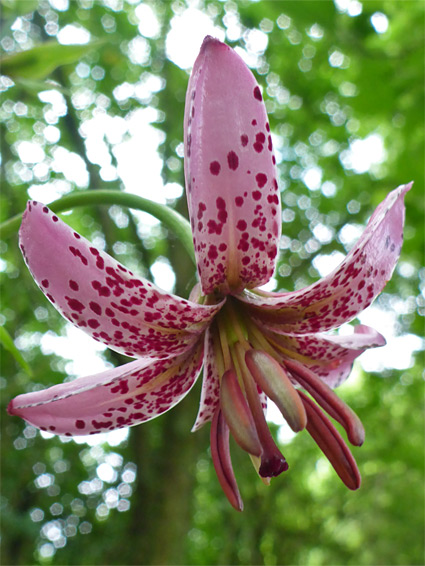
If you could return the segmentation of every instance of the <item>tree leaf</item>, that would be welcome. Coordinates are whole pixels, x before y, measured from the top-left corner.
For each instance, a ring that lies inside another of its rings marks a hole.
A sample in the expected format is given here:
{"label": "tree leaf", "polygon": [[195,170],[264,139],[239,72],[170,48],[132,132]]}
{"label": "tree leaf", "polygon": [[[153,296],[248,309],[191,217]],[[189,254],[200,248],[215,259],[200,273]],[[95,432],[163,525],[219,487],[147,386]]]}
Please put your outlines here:
{"label": "tree leaf", "polygon": [[100,46],[105,41],[101,40],[97,40],[86,44],[70,45],[62,45],[54,41],[43,43],[25,51],[15,53],[2,59],[1,63],[2,69],[2,73],[13,78],[20,78],[37,80],[46,78],[53,70],[60,66],[76,62],[91,50]]}
{"label": "tree leaf", "polygon": [[50,90],[55,90],[65,95],[70,96],[70,91],[58,83],[49,79],[45,80],[38,80],[23,78],[18,78],[14,81],[16,87],[19,87],[26,92],[35,96],[39,93],[43,91]]}
{"label": "tree leaf", "polygon": [[5,349],[10,352],[16,361],[25,371],[29,376],[32,376],[32,372],[30,367],[23,357],[19,350],[16,347],[11,336],[4,327],[5,326],[0,326],[0,342]]}
{"label": "tree leaf", "polygon": [[7,13],[12,13],[16,18],[16,15],[23,15],[27,14],[36,10],[39,4],[39,0],[1,0],[0,4],[3,10]]}

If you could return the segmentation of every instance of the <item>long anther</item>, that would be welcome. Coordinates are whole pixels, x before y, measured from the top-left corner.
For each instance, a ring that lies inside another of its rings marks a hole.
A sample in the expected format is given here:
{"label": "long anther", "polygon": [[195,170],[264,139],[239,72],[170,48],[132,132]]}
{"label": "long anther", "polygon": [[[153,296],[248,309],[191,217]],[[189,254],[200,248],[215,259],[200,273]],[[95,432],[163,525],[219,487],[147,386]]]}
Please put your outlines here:
{"label": "long anther", "polygon": [[265,352],[257,350],[250,350],[246,352],[245,360],[248,367],[257,384],[272,401],[274,401],[289,425],[294,432],[298,432],[305,428],[307,421],[306,413],[302,402],[297,391],[283,368],[275,359]]}
{"label": "long anther", "polygon": [[220,408],[218,408],[215,413],[212,421],[210,435],[210,441],[212,458],[215,470],[220,484],[226,496],[233,507],[238,511],[243,511],[243,502],[241,498],[234,473],[230,455],[229,442],[229,429],[222,415]]}
{"label": "long anther", "polygon": [[294,378],[317,402],[326,412],[346,429],[348,438],[351,444],[358,446],[363,444],[365,436],[364,428],[359,418],[350,407],[341,400],[328,385],[327,385],[313,372],[298,362],[287,358],[283,363],[290,371]]}
{"label": "long anther", "polygon": [[257,456],[261,456],[262,450],[253,418],[248,404],[238,382],[235,372],[229,369],[222,377],[220,389],[220,404],[223,415],[233,437],[242,449],[251,454]]}
{"label": "long anther", "polygon": [[250,373],[245,361],[245,351],[240,344],[236,344],[235,349],[242,376],[248,403],[253,417],[258,435],[263,451],[261,457],[261,463],[259,471],[260,476],[265,477],[274,477],[287,470],[289,466],[283,456],[280,452],[273,439],[264,416],[263,410],[256,383]]}
{"label": "long anther", "polygon": [[349,489],[354,490],[359,489],[361,482],[361,477],[355,460],[346,444],[341,436],[334,426],[319,407],[306,395],[302,392],[300,392],[307,414],[307,430],[329,461],[343,482]]}

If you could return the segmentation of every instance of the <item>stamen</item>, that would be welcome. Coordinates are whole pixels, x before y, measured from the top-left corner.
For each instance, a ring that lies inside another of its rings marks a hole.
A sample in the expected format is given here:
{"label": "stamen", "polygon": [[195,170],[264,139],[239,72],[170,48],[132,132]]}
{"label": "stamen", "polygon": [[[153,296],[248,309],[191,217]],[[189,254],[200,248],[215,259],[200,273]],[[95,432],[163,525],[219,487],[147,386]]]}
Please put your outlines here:
{"label": "stamen", "polygon": [[343,426],[347,433],[348,439],[350,443],[356,446],[360,446],[364,443],[365,433],[362,423],[359,418],[350,407],[339,398],[330,387],[323,382],[316,374],[298,362],[287,358],[283,363],[290,371],[294,378],[317,402],[328,414]]}
{"label": "stamen", "polygon": [[220,404],[223,415],[233,437],[240,447],[247,452],[256,456],[261,456],[262,450],[252,415],[247,402],[238,382],[235,372],[229,369],[222,377],[220,391]]}
{"label": "stamen", "polygon": [[292,384],[284,369],[275,359],[263,351],[253,350],[249,350],[244,357],[249,370],[257,384],[271,400],[275,402],[288,424],[294,432],[298,432],[305,428],[307,421],[305,409],[296,389]]}
{"label": "stamen", "polygon": [[245,319],[245,323],[248,329],[249,335],[249,341],[253,347],[259,350],[264,351],[268,353],[273,356],[276,352],[274,348],[269,341],[265,338],[264,334],[256,324],[250,318],[246,317]]}
{"label": "stamen", "polygon": [[360,487],[361,479],[357,465],[349,449],[341,436],[329,419],[325,415],[321,409],[306,395],[300,391],[300,395],[307,413],[307,430],[329,461],[345,485],[351,490],[355,490]]}
{"label": "stamen", "polygon": [[[214,363],[215,363],[218,375],[222,375],[226,369],[224,358],[224,354],[220,335],[217,323],[213,321],[209,330],[210,338],[211,336],[213,350],[214,354]],[[226,344],[227,350],[227,354],[230,360],[230,353]]]}
{"label": "stamen", "polygon": [[231,367],[231,360],[228,341],[225,328],[222,323],[222,317],[218,316],[216,319],[218,328],[219,337],[221,348],[224,365],[227,369]]}
{"label": "stamen", "polygon": [[231,343],[235,343],[237,341],[242,344],[247,344],[247,331],[244,324],[243,319],[239,314],[236,309],[236,305],[230,297],[226,303],[226,307],[223,310],[223,315],[228,319],[228,325],[236,339]]}
{"label": "stamen", "polygon": [[261,464],[259,470],[260,477],[274,477],[287,470],[289,466],[283,456],[280,452],[273,439],[264,416],[263,410],[257,388],[257,385],[248,368],[245,361],[245,350],[238,342],[235,346],[235,350],[238,363],[242,376],[244,386],[249,407],[255,423],[259,440],[263,450],[261,457]]}
{"label": "stamen", "polygon": [[222,415],[220,408],[218,408],[215,413],[212,421],[210,435],[210,441],[212,458],[215,470],[220,484],[226,496],[233,507],[238,511],[243,511],[243,504],[237,484],[231,461],[229,446],[229,429]]}

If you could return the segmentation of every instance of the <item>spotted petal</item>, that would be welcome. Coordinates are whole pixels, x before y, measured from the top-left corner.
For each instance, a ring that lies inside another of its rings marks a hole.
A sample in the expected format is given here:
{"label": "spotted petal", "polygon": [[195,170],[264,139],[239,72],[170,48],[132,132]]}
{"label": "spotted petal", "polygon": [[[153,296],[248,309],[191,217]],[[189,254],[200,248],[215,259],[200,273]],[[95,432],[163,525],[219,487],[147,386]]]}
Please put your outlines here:
{"label": "spotted petal", "polygon": [[334,388],[342,384],[348,377],[351,371],[354,360],[367,349],[382,346],[386,343],[384,337],[374,329],[364,325],[355,325],[353,335],[339,335],[333,336],[320,333],[299,335],[284,335],[271,332],[266,332],[267,339],[273,344],[282,357],[282,361],[288,358],[298,361],[310,369],[329,386]]}
{"label": "spotted petal", "polygon": [[107,254],[94,248],[90,242],[75,232],[46,207],[39,203],[29,201],[20,230],[20,246],[26,262],[34,278],[47,297],[63,316],[95,338],[115,350],[131,356],[169,357],[185,352],[193,346],[221,305],[206,306],[197,304],[164,292],[145,279],[138,278]]}
{"label": "spotted petal", "polygon": [[198,413],[192,432],[194,432],[202,427],[206,423],[212,420],[220,401],[220,378],[214,345],[213,335],[209,328],[205,337],[205,356],[203,370],[203,377],[200,403]]}
{"label": "spotted petal", "polygon": [[211,37],[206,37],[194,66],[187,91],[184,127],[186,188],[199,273],[204,294],[218,290],[224,293],[239,292],[244,288],[253,288],[268,281],[274,269],[281,224],[279,194],[269,125],[260,89],[254,77],[243,61],[231,48]]}
{"label": "spotted petal", "polygon": [[402,243],[405,208],[404,203],[404,195],[412,187],[412,183],[399,187],[390,193],[384,201],[377,207],[360,239],[339,267],[326,277],[304,289],[287,293],[268,293],[257,290],[253,292],[247,291],[239,296],[257,320],[267,328],[289,334],[311,333],[335,328],[352,319],[360,312],[365,309],[382,290],[390,278],[400,253]]}
{"label": "spotted petal", "polygon": [[46,390],[20,395],[11,401],[8,408],[9,413],[19,416],[38,428],[57,434],[72,435],[82,435],[108,431],[137,424],[152,419],[173,407],[188,393],[195,381],[202,367],[203,347],[202,340],[188,353],[172,358],[158,360],[146,359],[138,360],[101,373],[54,386]]}

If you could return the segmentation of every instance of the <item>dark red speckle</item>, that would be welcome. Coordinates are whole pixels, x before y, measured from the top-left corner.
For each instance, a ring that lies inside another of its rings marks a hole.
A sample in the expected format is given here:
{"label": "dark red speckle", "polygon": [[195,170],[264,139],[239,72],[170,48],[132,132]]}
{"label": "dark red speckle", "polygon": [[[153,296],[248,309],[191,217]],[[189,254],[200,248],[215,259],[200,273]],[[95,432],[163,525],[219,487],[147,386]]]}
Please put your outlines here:
{"label": "dark red speckle", "polygon": [[279,199],[277,195],[275,194],[271,195],[269,195],[267,196],[267,200],[270,204],[271,203],[279,204]]}
{"label": "dark red speckle", "polygon": [[211,245],[209,248],[208,255],[209,259],[212,260],[216,259],[218,256],[218,254],[217,249],[215,245]]}
{"label": "dark red speckle", "polygon": [[70,308],[75,311],[82,312],[85,308],[85,307],[81,302],[76,299],[65,297],[65,298],[67,301]]}
{"label": "dark red speckle", "polygon": [[257,184],[259,188],[261,188],[266,184],[267,180],[267,176],[263,173],[258,173],[255,178],[256,178]]}
{"label": "dark red speckle", "polygon": [[218,209],[224,209],[226,208],[226,204],[223,198],[219,197],[216,200],[216,205]]}
{"label": "dark red speckle", "polygon": [[239,159],[237,155],[234,151],[230,151],[227,156],[228,165],[231,170],[236,170],[238,167],[239,163]]}
{"label": "dark red speckle", "polygon": [[210,163],[210,173],[216,176],[219,174],[221,167],[219,162],[218,161],[214,161]]}
{"label": "dark red speckle", "polygon": [[93,301],[92,300],[89,304],[90,308],[96,314],[101,316],[102,310],[99,304]]}
{"label": "dark red speckle", "polygon": [[261,153],[263,151],[264,147],[262,143],[256,142],[253,145],[254,149],[257,153]]}
{"label": "dark red speckle", "polygon": [[259,87],[257,85],[254,89],[253,93],[255,98],[260,101],[262,101],[262,95]]}

